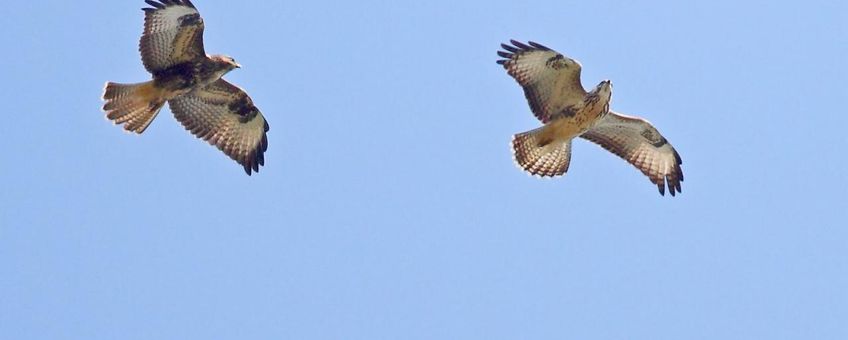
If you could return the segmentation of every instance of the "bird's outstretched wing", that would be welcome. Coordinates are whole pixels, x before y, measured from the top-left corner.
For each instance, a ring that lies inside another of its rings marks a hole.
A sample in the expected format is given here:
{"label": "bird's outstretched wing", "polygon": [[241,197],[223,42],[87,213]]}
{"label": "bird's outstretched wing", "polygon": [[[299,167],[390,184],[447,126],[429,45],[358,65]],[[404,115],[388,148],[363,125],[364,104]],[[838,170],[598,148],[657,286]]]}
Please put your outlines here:
{"label": "bird's outstretched wing", "polygon": [[504,51],[498,51],[498,55],[504,58],[498,61],[507,71],[523,88],[532,111],[536,117],[544,123],[551,121],[559,116],[571,114],[570,108],[582,102],[586,93],[580,81],[581,65],[576,61],[540,44],[530,41],[528,45],[511,39],[511,45],[500,44]]}
{"label": "bird's outstretched wing", "polygon": [[146,69],[152,73],[156,73],[176,64],[196,60],[205,56],[203,40],[204,23],[199,13],[190,0],[146,0],[144,1],[153,8],[143,8],[145,15],[144,31],[139,46],[143,63]]}
{"label": "bird's outstretched wing", "polygon": [[681,191],[681,183],[684,179],[681,167],[682,161],[678,153],[668,141],[647,120],[611,112],[589,130],[580,136],[601,146],[632,164],[648,177],[652,183],[657,185],[660,193],[664,196],[666,183],[672,196]]}
{"label": "bird's outstretched wing", "polygon": [[241,89],[220,78],[219,80],[207,86],[177,97],[169,101],[170,109],[185,128],[197,137],[205,140],[218,148],[231,158],[243,166],[245,171],[249,176],[252,172],[258,172],[259,166],[264,165],[264,154],[268,145],[266,133],[269,127],[261,112],[256,108],[248,95]]}

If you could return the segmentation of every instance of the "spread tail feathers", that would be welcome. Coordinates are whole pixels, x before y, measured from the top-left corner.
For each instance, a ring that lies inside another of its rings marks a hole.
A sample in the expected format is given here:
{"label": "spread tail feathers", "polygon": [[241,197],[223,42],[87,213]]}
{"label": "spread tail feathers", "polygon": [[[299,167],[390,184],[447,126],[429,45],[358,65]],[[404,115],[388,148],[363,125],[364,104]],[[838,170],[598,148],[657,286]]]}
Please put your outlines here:
{"label": "spread tail feathers", "polygon": [[519,166],[530,174],[545,177],[553,177],[563,175],[568,169],[570,163],[571,153],[571,139],[567,140],[548,140],[542,137],[542,128],[532,130],[514,135],[512,142],[513,152],[514,159]]}
{"label": "spread tail feathers", "polygon": [[123,124],[125,130],[141,134],[147,128],[158,113],[166,101],[164,97],[164,91],[153,84],[153,80],[148,82],[133,84],[122,84],[107,82],[104,90],[103,99],[105,102],[103,109],[106,113],[107,118],[117,124]]}

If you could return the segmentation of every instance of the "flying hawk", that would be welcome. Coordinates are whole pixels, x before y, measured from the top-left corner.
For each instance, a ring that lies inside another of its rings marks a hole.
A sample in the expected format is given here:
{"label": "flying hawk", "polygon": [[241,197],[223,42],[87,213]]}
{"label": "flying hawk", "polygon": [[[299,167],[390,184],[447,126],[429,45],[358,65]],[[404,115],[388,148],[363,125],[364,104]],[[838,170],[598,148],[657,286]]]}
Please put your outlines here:
{"label": "flying hawk", "polygon": [[264,153],[267,148],[267,132],[269,127],[263,116],[243,90],[223,79],[223,75],[240,66],[233,58],[223,55],[206,55],[203,43],[204,22],[194,4],[189,0],[144,0],[151,8],[142,8],[145,13],[144,30],[140,42],[141,59],[146,70],[152,74],[153,80],[141,83],[131,84],[106,83],[103,96],[105,116],[116,124],[123,124],[123,129],[140,134],[144,132],[166,102],[178,121],[194,135],[216,146],[232,159],[241,164],[248,175],[259,170],[259,166],[264,165]]}
{"label": "flying hawk", "polygon": [[680,192],[683,175],[681,167],[682,161],[678,153],[653,125],[641,118],[628,116],[611,111],[609,105],[613,87],[609,80],[604,80],[591,91],[586,93],[580,81],[581,67],[580,63],[540,44],[531,41],[528,45],[511,39],[511,45],[501,44],[504,51],[498,51],[499,57],[506,58],[497,61],[523,88],[532,112],[544,125],[539,128],[514,135],[512,144],[515,161],[520,167],[531,174],[543,177],[552,177],[564,175],[570,164],[572,139],[578,136],[598,144],[632,164],[648,177],[657,187],[663,196],[667,185],[672,196]]}

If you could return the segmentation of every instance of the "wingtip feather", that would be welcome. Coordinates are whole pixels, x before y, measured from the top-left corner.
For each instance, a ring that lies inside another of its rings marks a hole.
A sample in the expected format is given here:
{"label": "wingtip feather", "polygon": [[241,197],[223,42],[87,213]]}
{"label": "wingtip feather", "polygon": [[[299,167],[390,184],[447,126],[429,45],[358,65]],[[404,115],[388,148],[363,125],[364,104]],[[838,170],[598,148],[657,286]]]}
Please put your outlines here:
{"label": "wingtip feather", "polygon": [[518,49],[515,47],[502,43],[501,46],[504,50],[508,51],[513,53],[518,52]]}
{"label": "wingtip feather", "polygon": [[546,46],[543,45],[535,42],[533,41],[528,41],[529,45],[537,49],[548,51],[552,50]]}
{"label": "wingtip feather", "polygon": [[[145,4],[146,3],[156,9],[161,9],[165,8],[165,5],[161,3],[157,2],[153,0],[145,0]],[[144,8],[143,10],[145,10]]]}
{"label": "wingtip feather", "polygon": [[145,0],[145,4],[146,3],[154,8],[141,8],[146,12],[154,11],[164,9],[171,6],[185,6],[196,10],[196,6],[189,0]]}

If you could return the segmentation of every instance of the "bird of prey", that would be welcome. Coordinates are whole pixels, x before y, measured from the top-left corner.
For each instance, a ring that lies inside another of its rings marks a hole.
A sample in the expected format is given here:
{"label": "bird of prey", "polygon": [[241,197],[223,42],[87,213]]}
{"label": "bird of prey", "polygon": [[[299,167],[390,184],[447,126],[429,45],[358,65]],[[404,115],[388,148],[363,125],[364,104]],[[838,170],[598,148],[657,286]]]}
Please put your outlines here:
{"label": "bird of prey", "polygon": [[146,70],[152,74],[152,80],[143,83],[125,84],[107,82],[102,96],[107,119],[122,125],[125,130],[140,134],[144,132],[166,102],[178,121],[194,135],[217,147],[232,159],[241,164],[248,175],[259,170],[259,166],[264,165],[264,153],[267,148],[267,138],[268,124],[249,96],[240,88],[222,79],[223,75],[240,66],[233,58],[223,55],[206,55],[203,42],[204,22],[194,4],[189,0],[144,0],[150,7],[141,9],[145,12],[144,28],[139,47],[143,64]]}
{"label": "bird of prey", "polygon": [[497,60],[523,88],[532,112],[544,125],[539,128],[514,135],[512,145],[515,162],[529,174],[545,177],[564,176],[570,164],[572,139],[580,137],[596,143],[635,166],[657,186],[663,196],[667,185],[672,196],[680,192],[683,175],[681,167],[682,161],[678,153],[650,122],[640,118],[628,116],[611,111],[609,105],[613,87],[609,80],[604,80],[589,92],[585,91],[580,80],[582,64],[547,47],[531,41],[526,44],[511,39],[511,45],[501,44],[503,51],[498,51],[498,55],[505,59]]}

